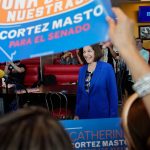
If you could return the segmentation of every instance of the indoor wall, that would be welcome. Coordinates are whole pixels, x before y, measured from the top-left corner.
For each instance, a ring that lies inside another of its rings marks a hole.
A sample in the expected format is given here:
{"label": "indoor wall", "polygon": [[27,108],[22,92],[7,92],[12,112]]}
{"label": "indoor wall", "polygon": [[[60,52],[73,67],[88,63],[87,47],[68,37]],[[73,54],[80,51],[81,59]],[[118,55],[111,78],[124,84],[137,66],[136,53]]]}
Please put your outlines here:
{"label": "indoor wall", "polygon": [[[139,6],[150,6],[150,2],[139,2],[137,3],[126,3],[120,4],[121,9],[132,19],[133,19],[134,23],[135,23],[134,30],[135,37],[139,37],[138,27],[141,25],[150,25],[150,21],[149,23],[138,23],[138,14]],[[146,49],[150,49],[150,40],[144,40],[144,46]]]}

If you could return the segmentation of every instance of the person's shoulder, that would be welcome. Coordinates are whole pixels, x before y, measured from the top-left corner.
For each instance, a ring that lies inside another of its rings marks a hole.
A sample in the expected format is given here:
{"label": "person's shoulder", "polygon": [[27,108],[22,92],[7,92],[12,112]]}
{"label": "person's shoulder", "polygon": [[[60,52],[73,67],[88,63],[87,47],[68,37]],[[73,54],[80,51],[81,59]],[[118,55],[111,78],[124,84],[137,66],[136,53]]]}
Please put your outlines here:
{"label": "person's shoulder", "polygon": [[85,64],[80,67],[80,71],[82,71],[87,68],[87,64]]}
{"label": "person's shoulder", "polygon": [[84,69],[86,66],[86,64],[84,64],[84,65],[80,67],[80,70]]}
{"label": "person's shoulder", "polygon": [[103,61],[98,61],[98,63],[97,61],[98,65],[104,66],[108,67],[106,66],[112,66],[108,63]]}
{"label": "person's shoulder", "polygon": [[150,52],[150,50],[146,49],[147,48],[142,48],[141,51],[148,53]]}
{"label": "person's shoulder", "polygon": [[100,61],[98,61],[98,65],[102,66],[102,68],[106,68],[113,69],[112,65],[106,62]]}

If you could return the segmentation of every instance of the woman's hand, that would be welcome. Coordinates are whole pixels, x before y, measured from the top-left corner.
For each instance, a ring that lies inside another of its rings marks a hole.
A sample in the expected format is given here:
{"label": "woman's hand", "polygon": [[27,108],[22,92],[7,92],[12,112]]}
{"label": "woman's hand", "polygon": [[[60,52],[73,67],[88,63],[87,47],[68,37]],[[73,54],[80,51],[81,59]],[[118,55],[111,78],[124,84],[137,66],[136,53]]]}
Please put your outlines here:
{"label": "woman's hand", "polygon": [[135,45],[135,43],[133,31],[133,25],[134,25],[132,20],[127,17],[121,9],[117,8],[113,8],[113,12],[114,12],[117,18],[116,17],[116,21],[114,20],[110,17],[108,17],[106,18],[109,24],[109,35],[113,44],[118,49],[121,53],[121,51],[127,49],[125,50],[132,49],[127,47],[130,45]]}

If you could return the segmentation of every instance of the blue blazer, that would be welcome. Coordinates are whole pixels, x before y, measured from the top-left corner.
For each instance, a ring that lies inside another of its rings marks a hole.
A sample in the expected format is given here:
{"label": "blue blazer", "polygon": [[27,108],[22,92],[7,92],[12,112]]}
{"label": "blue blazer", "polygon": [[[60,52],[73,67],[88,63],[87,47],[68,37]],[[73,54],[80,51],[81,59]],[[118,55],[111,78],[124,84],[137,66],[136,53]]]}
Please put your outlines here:
{"label": "blue blazer", "polygon": [[98,61],[90,83],[90,90],[88,94],[85,90],[85,79],[86,73],[88,66],[87,64],[82,67],[81,68],[79,72],[78,83],[77,93],[76,108],[75,114],[77,117],[78,115],[80,119],[95,118],[100,118],[117,117],[118,115],[118,96],[116,82],[114,70],[110,64],[104,62]]}

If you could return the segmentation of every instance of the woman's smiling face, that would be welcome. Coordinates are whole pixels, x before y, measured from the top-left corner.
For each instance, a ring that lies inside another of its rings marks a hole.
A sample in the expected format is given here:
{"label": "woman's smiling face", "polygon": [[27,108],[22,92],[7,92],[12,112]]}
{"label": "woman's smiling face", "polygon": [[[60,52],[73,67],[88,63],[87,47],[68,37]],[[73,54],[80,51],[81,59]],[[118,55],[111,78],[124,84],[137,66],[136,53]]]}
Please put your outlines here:
{"label": "woman's smiling face", "polygon": [[87,63],[90,64],[94,62],[95,56],[94,51],[91,46],[85,46],[83,49],[83,56]]}

